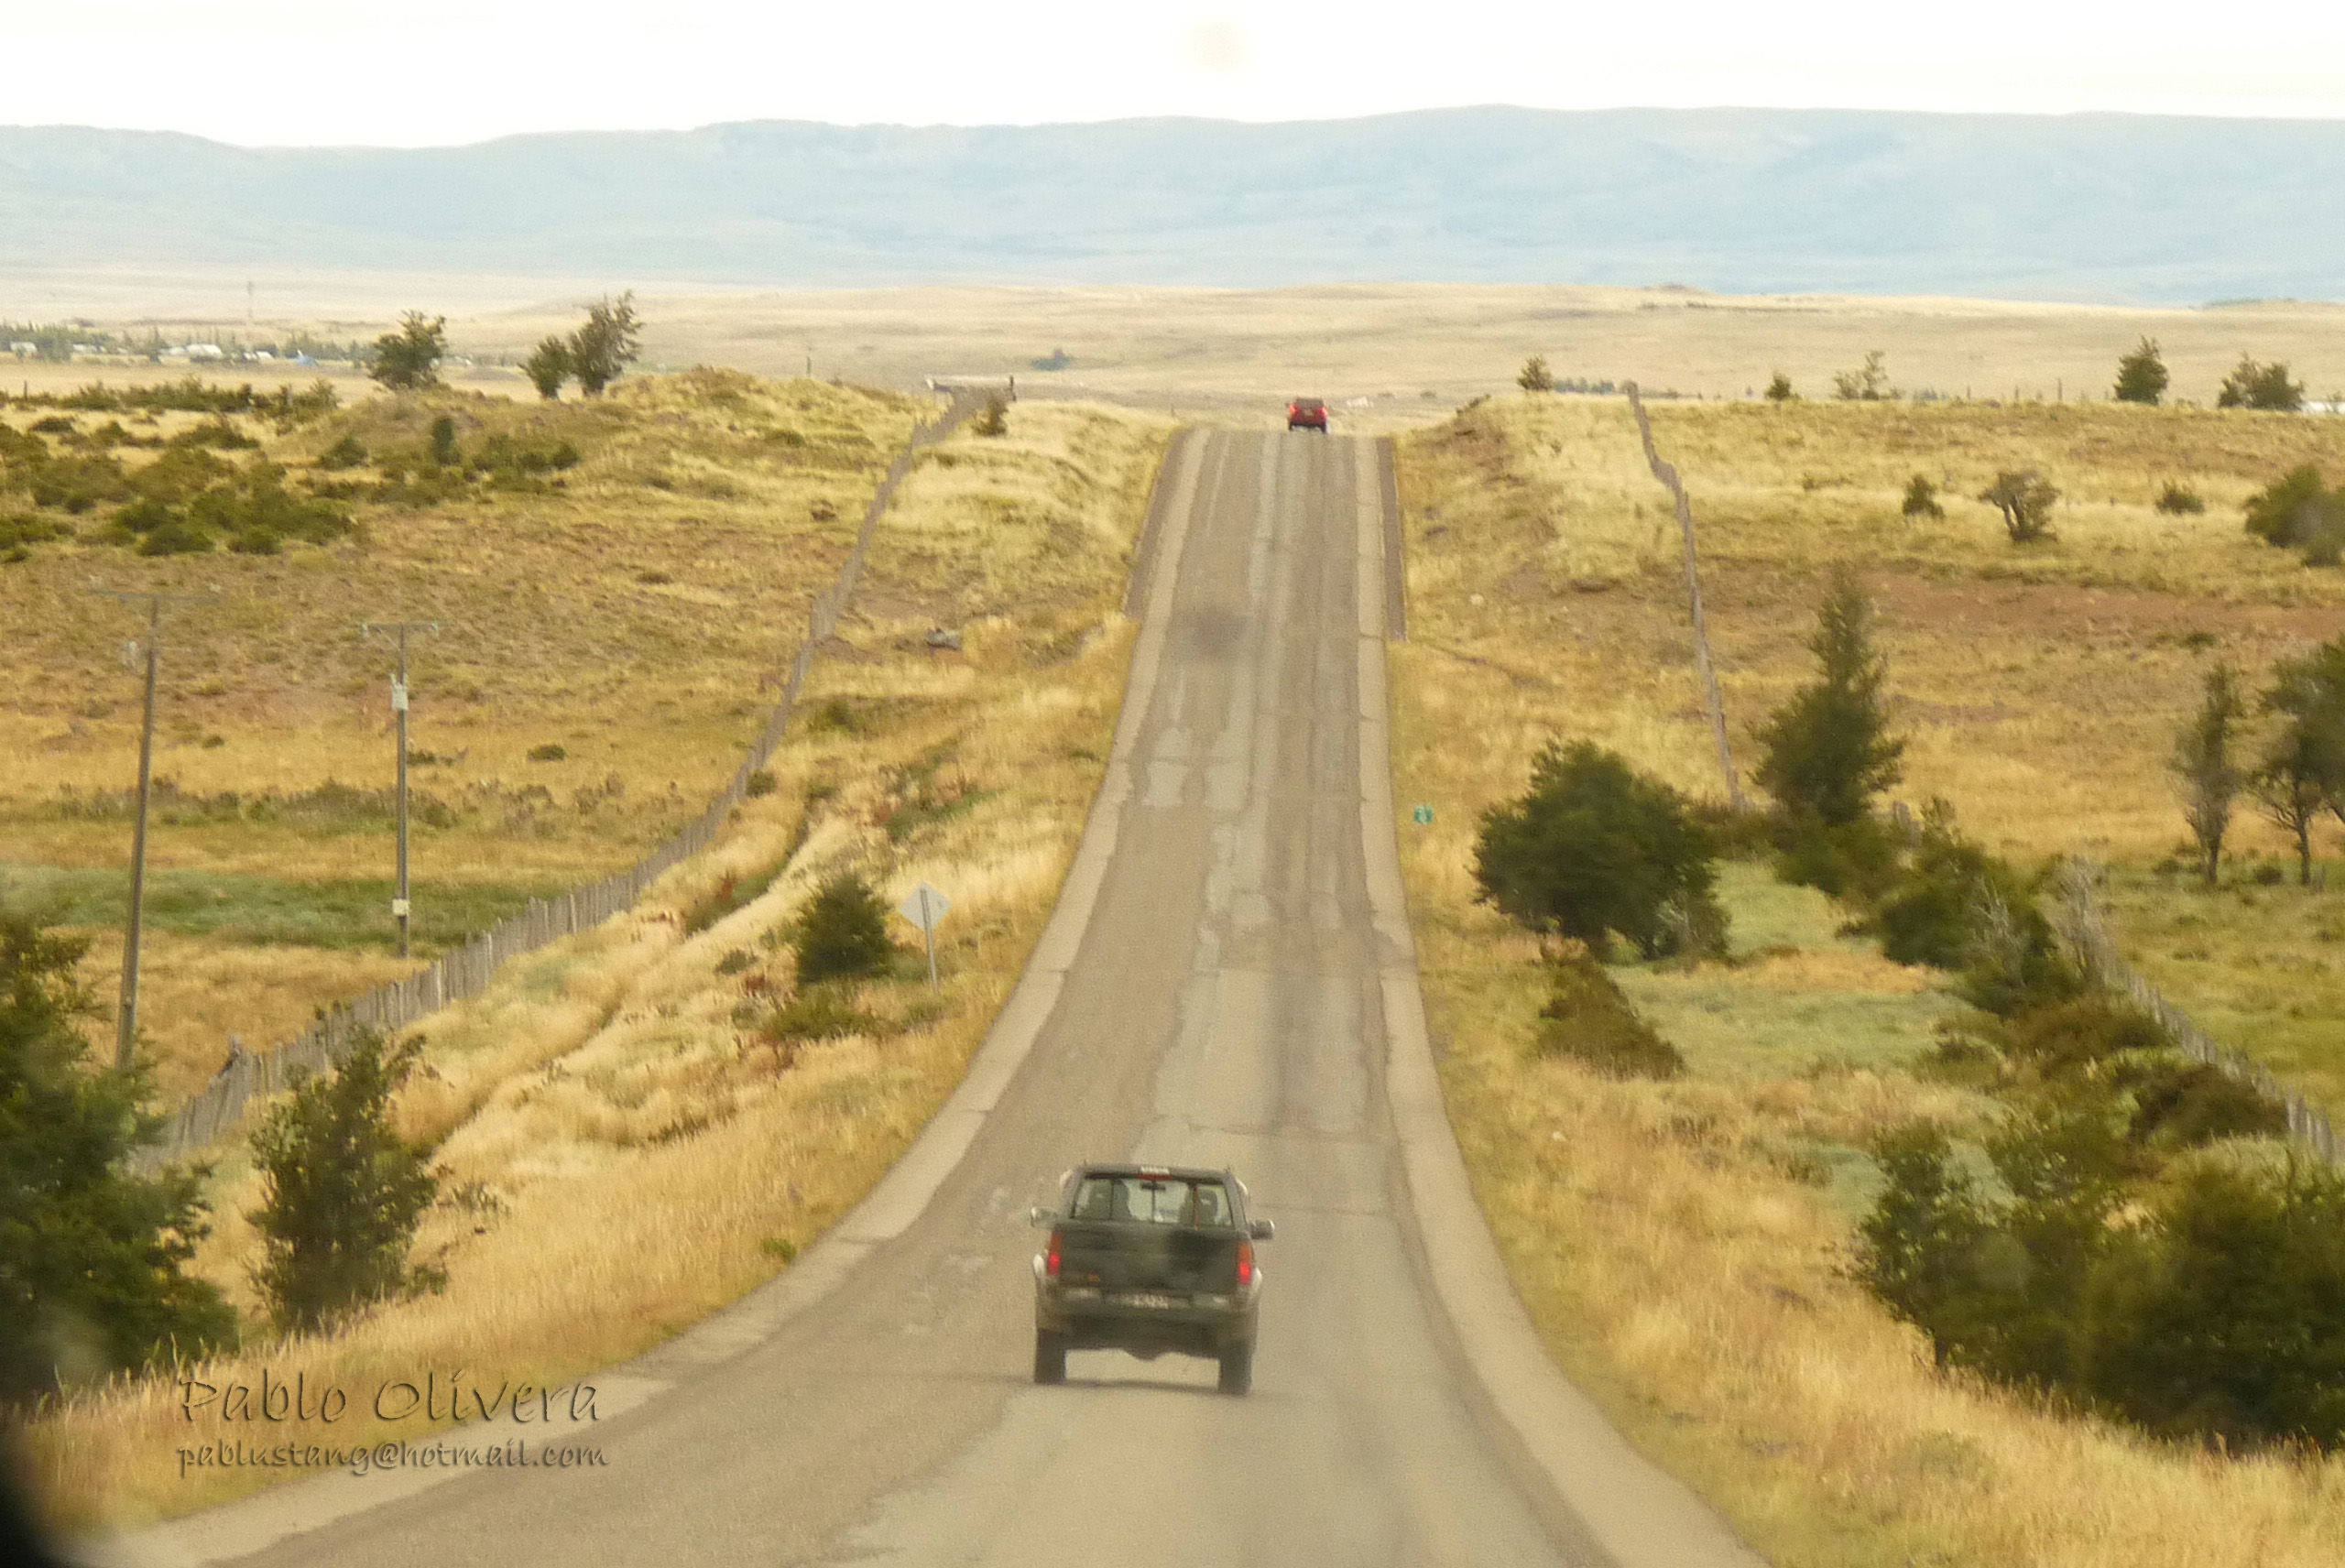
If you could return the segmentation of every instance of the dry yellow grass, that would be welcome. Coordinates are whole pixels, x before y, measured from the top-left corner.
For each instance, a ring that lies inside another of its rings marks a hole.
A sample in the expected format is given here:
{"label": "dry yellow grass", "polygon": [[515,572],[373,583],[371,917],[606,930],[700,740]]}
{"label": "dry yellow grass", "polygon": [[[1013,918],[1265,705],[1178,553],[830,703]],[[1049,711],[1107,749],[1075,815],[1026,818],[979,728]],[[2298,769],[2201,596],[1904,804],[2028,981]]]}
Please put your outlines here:
{"label": "dry yellow grass", "polygon": [[[446,1292],[379,1311],[330,1338],[256,1345],[202,1373],[213,1383],[259,1369],[363,1388],[425,1367],[465,1367],[474,1378],[553,1384],[645,1348],[769,1276],[875,1181],[946,1094],[1010,988],[1054,898],[1107,750],[1131,637],[1116,604],[1167,426],[1077,405],[1017,408],[1007,438],[959,438],[921,467],[884,527],[859,598],[812,682],[802,720],[774,761],[779,790],[749,803],[719,844],[671,874],[638,910],[515,964],[487,996],[422,1022],[426,1069],[399,1105],[410,1132],[443,1138],[438,1159],[467,1203],[434,1211],[419,1244],[451,1272]],[[871,1036],[802,1046],[792,1062],[755,1038],[753,993],[786,990],[790,965],[774,937],[821,876],[852,866],[897,893],[925,878],[956,901],[941,936],[942,1007],[927,1007],[921,982],[871,984],[863,1000],[889,1026]],[[171,1449],[191,1440],[165,1386],[150,1383],[77,1400],[34,1429],[42,1483],[57,1513],[79,1524],[182,1512],[258,1483],[256,1471],[177,1475]],[[256,1182],[240,1156],[213,1178],[223,1223],[200,1266],[240,1294]],[[747,878],[781,866],[771,887],[703,931],[687,935],[681,916],[731,876]],[[939,620],[963,629],[963,653],[932,652],[922,635]],[[287,1428],[290,1440],[365,1441],[345,1424]],[[924,771],[950,796],[914,814]]]}
{"label": "dry yellow grass", "polygon": [[[140,685],[118,655],[137,617],[83,591],[93,574],[118,587],[221,591],[221,603],[179,613],[167,629],[155,771],[191,800],[388,787],[395,759],[386,691],[390,648],[358,635],[362,619],[432,619],[442,630],[414,643],[411,747],[441,759],[412,771],[420,811],[411,865],[426,909],[454,887],[483,886],[512,903],[627,866],[728,779],[769,707],[813,602],[843,559],[878,473],[931,401],[710,371],[628,379],[598,403],[516,403],[450,391],[416,403],[373,397],[290,434],[239,420],[296,474],[341,435],[357,436],[379,463],[415,467],[434,416],[450,414],[467,456],[498,435],[543,449],[568,440],[584,461],[534,493],[476,485],[439,502],[354,502],[365,539],[260,557],[225,553],[147,559],[94,539],[36,546],[30,560],[0,566],[0,624],[9,627],[8,682],[0,711],[0,866],[113,871],[126,861],[130,829],[121,798],[134,781]],[[166,1093],[201,1083],[224,1059],[232,1029],[254,1046],[278,1039],[280,1024],[379,982],[391,934],[386,901],[369,897],[371,927],[327,947],[291,942],[264,983],[261,965],[198,963],[223,943],[181,944],[162,929],[141,1012]],[[394,861],[387,809],[265,822],[165,800],[149,848],[157,871],[262,879],[300,888],[388,878]],[[196,418],[167,414],[141,430],[166,436]],[[1,416],[21,430],[49,411],[17,408]],[[568,754],[551,762],[527,754],[550,744]]]}
{"label": "dry yellow grass", "polygon": [[[1953,999],[1848,938],[1826,901],[1737,865],[1724,881],[1743,963],[1621,973],[1624,988],[1689,1060],[1688,1077],[1668,1084],[1616,1084],[1528,1053],[1541,987],[1531,942],[1473,901],[1469,853],[1479,811],[1521,789],[1531,754],[1549,737],[1591,737],[1699,795],[1721,792],[1692,672],[1674,528],[1620,404],[1515,397],[1402,446],[1412,640],[1394,652],[1397,789],[1436,807],[1434,825],[1404,828],[1404,858],[1451,1114],[1511,1271],[1554,1352],[1633,1434],[1702,1487],[1783,1568],[1851,1568],[1914,1563],[2090,1568],[2327,1564],[2345,1556],[2345,1461],[2231,1460],[2158,1445],[1933,1371],[1919,1337],[1893,1322],[1841,1272],[1868,1180],[1856,1149],[1875,1128],[1920,1116],[1975,1126],[1983,1105],[1906,1071]],[[2196,692],[2195,629],[2250,664],[2325,634],[2340,585],[2241,537],[2226,499],[2267,465],[2331,452],[2332,427],[2310,421],[2112,409],[1677,406],[1655,411],[1663,452],[1682,466],[1705,528],[1706,593],[1738,741],[1807,670],[1804,640],[1825,566],[1853,561],[1876,594],[1908,752],[1906,794],[1947,794],[1968,822],[2010,851],[2162,855],[2179,831],[2161,770],[2167,732]],[[1967,495],[2000,466],[2034,465],[2091,501],[2054,549],[2020,556]],[[1923,467],[1957,475],[1946,524],[1915,528],[1896,514],[1904,478]],[[2190,473],[2214,503],[2209,516],[2171,522],[2147,511],[2149,476]]]}

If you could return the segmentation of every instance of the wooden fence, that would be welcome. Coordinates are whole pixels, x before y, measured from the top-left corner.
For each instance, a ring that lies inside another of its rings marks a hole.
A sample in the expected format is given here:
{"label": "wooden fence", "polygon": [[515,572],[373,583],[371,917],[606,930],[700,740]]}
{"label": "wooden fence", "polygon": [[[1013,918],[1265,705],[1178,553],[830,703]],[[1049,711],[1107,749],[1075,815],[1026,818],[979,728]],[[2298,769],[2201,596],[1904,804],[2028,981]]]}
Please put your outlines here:
{"label": "wooden fence", "polygon": [[936,421],[918,428],[890,463],[874,494],[854,545],[833,582],[814,599],[807,634],[795,652],[779,700],[730,782],[701,814],[627,869],[551,898],[531,900],[524,911],[470,939],[419,973],[328,1010],[304,1033],[270,1050],[236,1055],[210,1083],[166,1120],[158,1141],[142,1149],[138,1163],[149,1169],[176,1155],[216,1143],[238,1128],[250,1104],[336,1062],[363,1030],[395,1031],[454,1001],[482,995],[506,963],[592,927],[631,907],[667,871],[710,844],[780,742],[820,642],[832,636],[862,573],[878,523],[922,449],[943,439],[984,403],[982,397],[963,393]]}

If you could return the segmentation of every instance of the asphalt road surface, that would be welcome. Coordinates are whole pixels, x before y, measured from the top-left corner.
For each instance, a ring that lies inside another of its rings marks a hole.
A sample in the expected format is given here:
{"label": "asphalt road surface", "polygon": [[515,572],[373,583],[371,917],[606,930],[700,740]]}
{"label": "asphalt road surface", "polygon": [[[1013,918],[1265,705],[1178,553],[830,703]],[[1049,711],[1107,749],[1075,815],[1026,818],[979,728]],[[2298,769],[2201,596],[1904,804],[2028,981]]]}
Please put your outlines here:
{"label": "asphalt road surface", "polygon": [[[1216,432],[1192,438],[1186,505],[1164,522],[1162,657],[1137,666],[1132,762],[1095,905],[1032,1047],[933,1198],[900,1229],[856,1253],[836,1288],[598,1429],[605,1469],[466,1475],[290,1536],[244,1562],[352,1568],[514,1564],[958,1564],[1031,1568],[1567,1564],[1602,1560],[1489,1416],[1428,1285],[1384,1093],[1385,1033],[1361,838],[1359,571],[1375,472],[1358,443],[1308,433]],[[1029,1205],[1051,1201],[1063,1170],[1083,1159],[1126,1158],[1235,1167],[1280,1234],[1260,1250],[1267,1278],[1253,1395],[1218,1396],[1210,1361],[1076,1352],[1064,1387],[1032,1386]]]}

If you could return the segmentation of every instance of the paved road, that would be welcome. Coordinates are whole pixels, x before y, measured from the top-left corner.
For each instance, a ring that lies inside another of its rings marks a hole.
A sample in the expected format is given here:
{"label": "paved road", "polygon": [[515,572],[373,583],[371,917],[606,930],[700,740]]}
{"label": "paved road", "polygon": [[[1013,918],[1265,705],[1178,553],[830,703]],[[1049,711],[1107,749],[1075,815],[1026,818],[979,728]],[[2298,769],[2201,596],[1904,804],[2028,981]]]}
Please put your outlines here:
{"label": "paved road", "polygon": [[[860,1254],[844,1283],[738,1355],[603,1427],[608,1469],[457,1479],[284,1541],[247,1562],[350,1568],[512,1564],[944,1563],[1031,1568],[1565,1564],[1596,1561],[1476,1413],[1469,1379],[1424,1289],[1383,1091],[1384,1033],[1360,833],[1357,564],[1370,466],[1358,443],[1313,435],[1220,432],[1193,442],[1194,505],[1166,530],[1179,564],[1156,602],[1170,611],[1162,654],[1142,691],[1131,784],[1091,920],[1033,1048],[934,1200],[900,1233]],[[1237,1167],[1281,1232],[1262,1251],[1267,1280],[1254,1395],[1217,1396],[1209,1362],[1076,1352],[1064,1388],[1031,1386],[1028,1205],[1050,1199],[1060,1171],[1081,1158],[1128,1157]]]}

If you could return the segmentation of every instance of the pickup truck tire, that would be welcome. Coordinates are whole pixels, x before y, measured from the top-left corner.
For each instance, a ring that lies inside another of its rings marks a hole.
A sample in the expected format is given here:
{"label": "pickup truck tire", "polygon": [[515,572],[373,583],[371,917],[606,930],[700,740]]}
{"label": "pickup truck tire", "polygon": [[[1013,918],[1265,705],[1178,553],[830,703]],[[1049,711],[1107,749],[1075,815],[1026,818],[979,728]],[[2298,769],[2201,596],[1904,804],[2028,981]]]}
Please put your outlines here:
{"label": "pickup truck tire", "polygon": [[1250,1391],[1254,1344],[1249,1341],[1241,1345],[1231,1345],[1222,1350],[1218,1359],[1219,1369],[1218,1389],[1225,1394],[1244,1395]]}
{"label": "pickup truck tire", "polygon": [[1032,1380],[1037,1384],[1049,1385],[1063,1384],[1066,1373],[1066,1342],[1062,1334],[1038,1330],[1035,1338]]}

